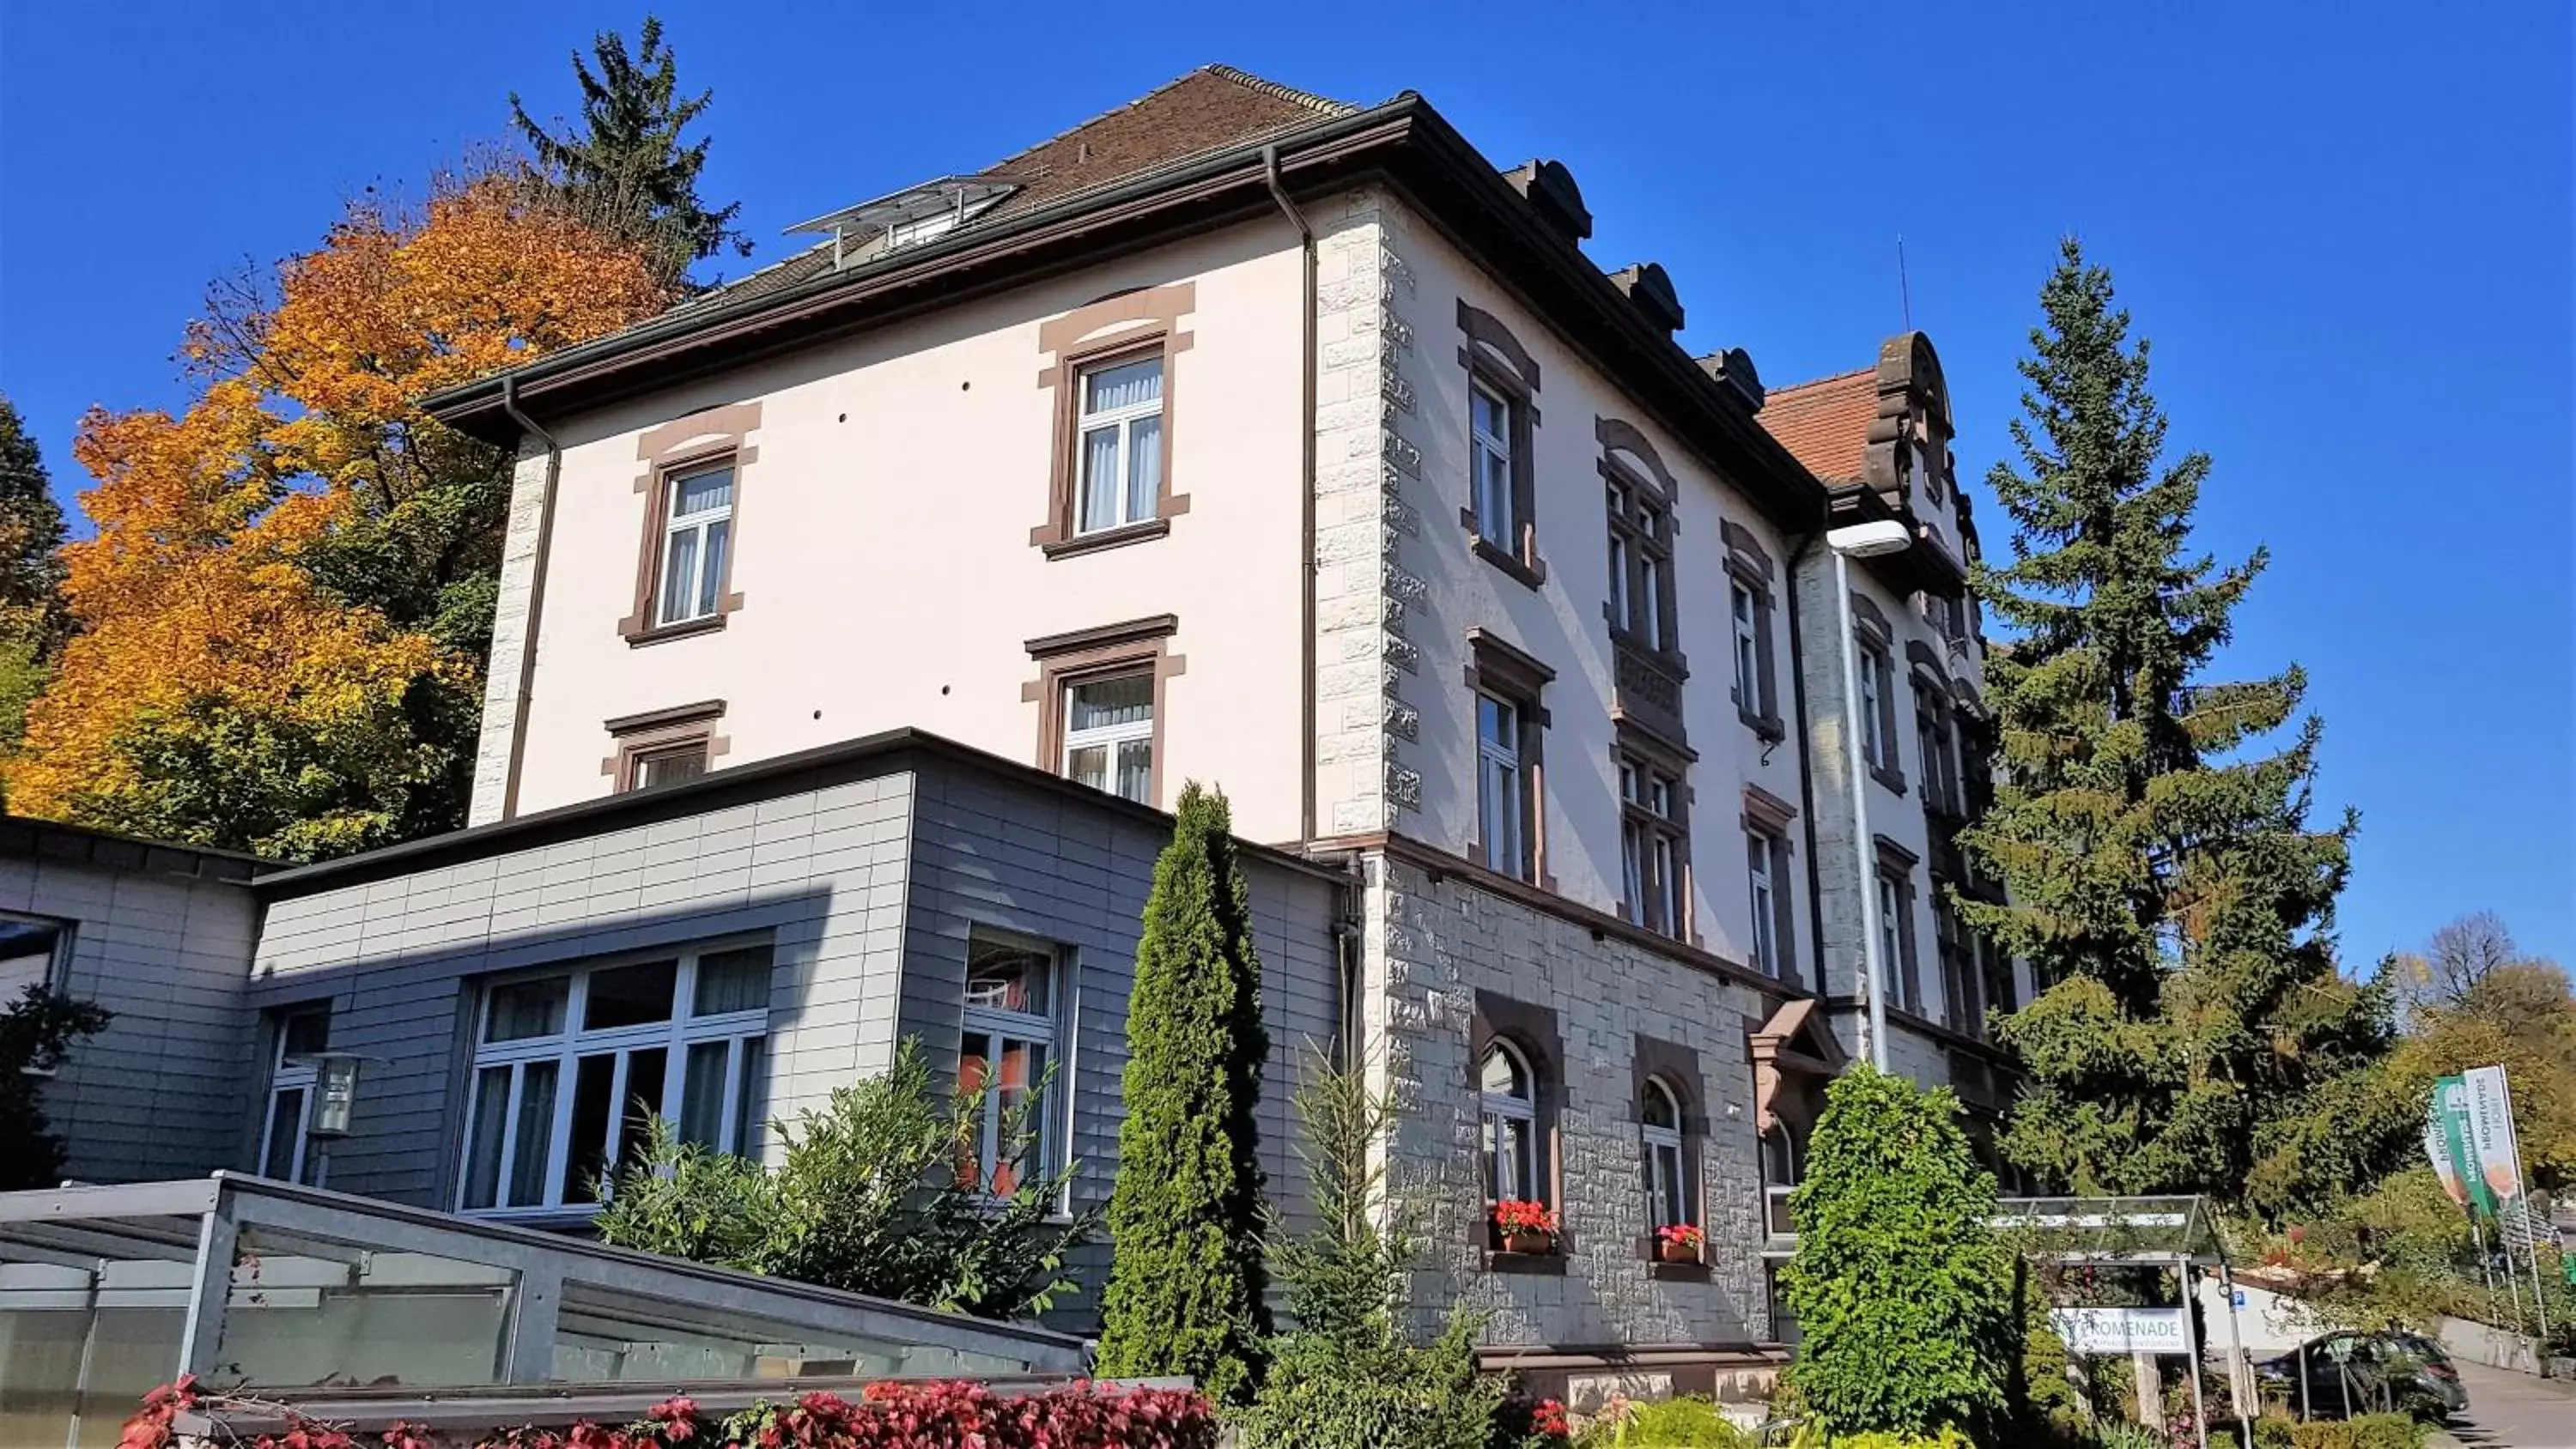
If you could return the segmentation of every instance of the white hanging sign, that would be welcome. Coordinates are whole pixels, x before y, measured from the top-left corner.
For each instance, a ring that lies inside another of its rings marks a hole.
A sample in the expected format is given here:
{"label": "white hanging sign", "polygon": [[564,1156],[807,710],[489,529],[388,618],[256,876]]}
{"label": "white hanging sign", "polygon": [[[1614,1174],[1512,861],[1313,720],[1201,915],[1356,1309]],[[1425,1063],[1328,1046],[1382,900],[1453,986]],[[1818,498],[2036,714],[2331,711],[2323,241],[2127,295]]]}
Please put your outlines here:
{"label": "white hanging sign", "polygon": [[2052,1325],[2073,1354],[2189,1353],[2182,1308],[2066,1308],[2051,1310]]}

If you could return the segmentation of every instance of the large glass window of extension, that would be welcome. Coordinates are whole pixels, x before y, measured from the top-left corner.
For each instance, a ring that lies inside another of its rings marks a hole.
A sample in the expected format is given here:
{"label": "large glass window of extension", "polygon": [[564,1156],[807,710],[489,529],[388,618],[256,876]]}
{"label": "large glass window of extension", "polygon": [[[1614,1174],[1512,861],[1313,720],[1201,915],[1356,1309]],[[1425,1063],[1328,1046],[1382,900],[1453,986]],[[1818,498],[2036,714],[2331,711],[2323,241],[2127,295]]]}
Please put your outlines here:
{"label": "large glass window of extension", "polygon": [[749,1153],[754,1145],[774,952],[766,942],[691,948],[490,983],[481,995],[459,1206],[468,1212],[585,1209],[599,1200],[602,1180],[639,1160],[650,1118],[666,1117],[681,1140],[721,1152]]}
{"label": "large glass window of extension", "polygon": [[1659,1079],[1649,1078],[1645,1083],[1640,1104],[1642,1145],[1645,1159],[1650,1231],[1681,1225],[1696,1225],[1683,1145],[1683,1117],[1679,1097]]}
{"label": "large glass window of extension", "polygon": [[1471,381],[1470,436],[1472,504],[1477,535],[1498,548],[1516,551],[1519,545],[1513,457],[1514,435],[1513,402],[1481,380]]}
{"label": "large glass window of extension", "polygon": [[1662,934],[1682,939],[1687,929],[1686,852],[1681,783],[1675,775],[1643,759],[1627,757],[1618,766],[1622,813],[1623,897],[1632,920]]}
{"label": "large glass window of extension", "polygon": [[322,1153],[314,1151],[309,1132],[318,1073],[315,1057],[328,1049],[330,1016],[327,1006],[292,1008],[275,1019],[269,1090],[258,1157],[260,1175],[275,1180],[321,1186]]}
{"label": "large glass window of extension", "polygon": [[716,464],[674,472],[664,485],[669,489],[663,539],[657,625],[669,625],[714,616],[718,611],[725,581],[735,478],[731,459]]}
{"label": "large glass window of extension", "polygon": [[958,1091],[983,1094],[971,1160],[959,1164],[991,1196],[1006,1197],[1018,1190],[1027,1177],[1050,1170],[1050,1113],[1043,1098],[1058,1062],[1058,961],[1056,951],[977,935],[970,940],[959,1054]]}
{"label": "large glass window of extension", "polygon": [[1082,680],[1065,685],[1062,774],[1079,782],[1136,802],[1152,803],[1155,720],[1155,674],[1150,669]]}
{"label": "large glass window of extension", "polygon": [[1084,369],[1080,375],[1079,466],[1075,533],[1098,532],[1150,521],[1157,517],[1164,462],[1164,359],[1159,351],[1153,356],[1105,363]]}
{"label": "large glass window of extension", "polygon": [[1498,1040],[1489,1047],[1480,1068],[1481,1156],[1487,1202],[1547,1200],[1540,1171],[1537,1113],[1537,1081],[1527,1059],[1512,1045]]}

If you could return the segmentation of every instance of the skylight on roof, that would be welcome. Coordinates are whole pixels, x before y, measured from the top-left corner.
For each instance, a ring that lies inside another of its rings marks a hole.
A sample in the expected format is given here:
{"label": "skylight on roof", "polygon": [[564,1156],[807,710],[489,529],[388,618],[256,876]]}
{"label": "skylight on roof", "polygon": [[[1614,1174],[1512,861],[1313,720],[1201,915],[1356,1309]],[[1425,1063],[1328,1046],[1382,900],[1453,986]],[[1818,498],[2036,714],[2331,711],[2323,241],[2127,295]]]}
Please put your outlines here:
{"label": "skylight on roof", "polygon": [[968,222],[1018,189],[1018,183],[985,176],[950,176],[923,183],[826,214],[788,229],[787,235],[818,234],[832,237],[836,266],[927,241]]}

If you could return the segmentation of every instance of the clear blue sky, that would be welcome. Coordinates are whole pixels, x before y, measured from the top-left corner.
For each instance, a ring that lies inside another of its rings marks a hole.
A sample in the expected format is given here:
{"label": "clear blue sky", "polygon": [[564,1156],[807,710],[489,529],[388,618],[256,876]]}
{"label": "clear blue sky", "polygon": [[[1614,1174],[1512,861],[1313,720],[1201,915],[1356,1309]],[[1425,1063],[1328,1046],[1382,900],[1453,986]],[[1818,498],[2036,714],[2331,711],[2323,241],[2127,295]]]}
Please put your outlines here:
{"label": "clear blue sky", "polygon": [[[2018,356],[2058,234],[2080,233],[2151,337],[2176,442],[2215,454],[2200,540],[2226,558],[2268,541],[2275,564],[2242,613],[2233,658],[2245,672],[2301,661],[2328,726],[2320,803],[2363,810],[2357,869],[2340,921],[2347,960],[2364,963],[2468,909],[2498,909],[2529,946],[2576,964],[2576,731],[2571,602],[2571,43],[2566,5],[1677,5],[1670,8],[1312,3],[1211,20],[1208,7],[689,4],[663,9],[689,84],[715,87],[708,196],[742,200],[763,261],[782,255],[781,226],[924,176],[975,168],[1211,59],[1357,102],[1419,89],[1499,164],[1552,155],[1571,165],[1598,220],[1598,262],[1663,261],[1688,307],[1693,350],[1745,345],[1775,384],[1860,365],[1900,322],[1895,236],[1904,233],[1914,320],[1937,340],[1954,390],[1963,468],[1980,475],[2003,449]],[[181,395],[168,358],[210,275],[312,245],[344,196],[372,182],[412,183],[467,144],[500,136],[514,87],[540,115],[570,110],[567,50],[640,11],[564,4],[298,4],[9,5],[0,14],[0,386],[22,406],[68,494],[72,427],[83,407],[173,404]]]}

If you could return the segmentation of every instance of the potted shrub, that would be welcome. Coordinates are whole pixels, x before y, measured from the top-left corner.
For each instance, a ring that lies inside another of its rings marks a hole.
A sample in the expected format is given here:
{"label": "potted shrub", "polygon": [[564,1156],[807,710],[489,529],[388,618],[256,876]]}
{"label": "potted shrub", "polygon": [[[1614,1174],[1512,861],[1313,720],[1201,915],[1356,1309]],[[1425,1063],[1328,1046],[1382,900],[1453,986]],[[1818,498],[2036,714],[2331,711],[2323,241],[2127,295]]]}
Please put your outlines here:
{"label": "potted shrub", "polygon": [[1684,1223],[1658,1228],[1658,1256],[1665,1263],[1694,1264],[1702,1261],[1705,1243],[1705,1231],[1697,1225]]}
{"label": "potted shrub", "polygon": [[1544,1254],[1554,1252],[1558,1223],[1556,1215],[1539,1202],[1530,1200],[1503,1200],[1493,1208],[1493,1220],[1505,1251],[1518,1254]]}

